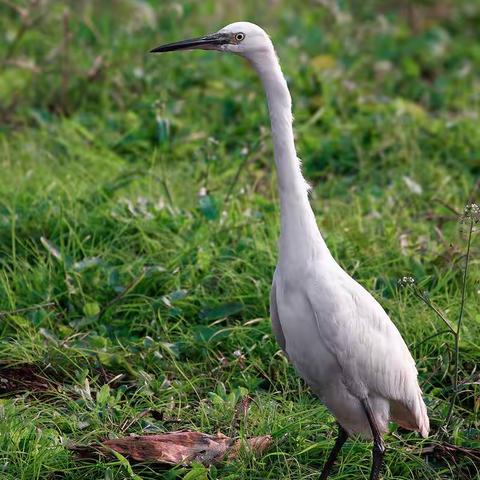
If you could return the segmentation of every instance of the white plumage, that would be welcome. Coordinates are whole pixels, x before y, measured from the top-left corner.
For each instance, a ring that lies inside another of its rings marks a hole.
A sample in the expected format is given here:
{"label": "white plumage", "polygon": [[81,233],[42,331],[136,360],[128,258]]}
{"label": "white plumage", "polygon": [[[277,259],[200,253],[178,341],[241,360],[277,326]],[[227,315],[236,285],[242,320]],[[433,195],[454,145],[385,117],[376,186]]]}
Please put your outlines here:
{"label": "white plumage", "polygon": [[326,478],[342,445],[349,435],[359,434],[374,439],[373,460],[371,479],[378,478],[384,450],[382,436],[387,430],[390,418],[407,429],[418,430],[423,437],[428,435],[429,421],[418,383],[415,364],[406,345],[397,329],[378,302],[340,267],[330,253],[319,231],[308,198],[308,186],[303,177],[296,153],[292,128],[291,97],[273,46],[268,36],[259,26],[246,22],[237,22],[212,35],[167,45],[151,50],[157,52],[196,48],[211,49],[239,54],[246,58],[257,72],[265,89],[270,115],[281,208],[281,227],[278,264],[274,275],[271,294],[271,314],[273,331],[279,344],[300,375],[336,418],[340,426],[340,435],[320,477]]}
{"label": "white plumage", "polygon": [[278,342],[300,374],[349,434],[360,434],[368,438],[373,434],[360,400],[368,398],[381,432],[387,432],[389,418],[406,428],[419,431],[423,436],[428,436],[428,419],[416,378],[417,374],[414,362],[400,334],[381,307],[371,295],[341,269],[329,254],[318,262],[319,268],[305,273],[300,284],[289,272],[288,266],[283,268],[281,261],[275,273],[271,297],[271,312],[273,328]]}

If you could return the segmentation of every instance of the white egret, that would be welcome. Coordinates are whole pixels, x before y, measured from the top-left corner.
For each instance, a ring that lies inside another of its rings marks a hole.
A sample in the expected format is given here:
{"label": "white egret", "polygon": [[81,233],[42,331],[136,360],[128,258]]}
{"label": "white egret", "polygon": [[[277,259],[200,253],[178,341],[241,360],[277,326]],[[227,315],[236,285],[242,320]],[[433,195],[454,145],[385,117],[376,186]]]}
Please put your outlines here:
{"label": "white egret", "polygon": [[271,40],[264,30],[252,23],[238,22],[226,26],[216,33],[202,37],[168,44],[155,48],[150,52],[164,52],[193,49],[215,50],[238,54],[246,58],[257,72],[265,89],[270,117],[281,209],[281,229],[279,241],[279,256],[271,290],[270,307],[273,331],[279,344],[300,375],[335,417],[339,425],[338,438],[326,462],[320,478],[326,479],[341,447],[349,436],[358,435],[373,439],[373,458],[370,480],[378,479],[385,451],[383,436],[391,419],[407,429],[419,431],[425,438],[429,431],[429,421],[419,385],[414,361],[398,330],[373,296],[343,270],[332,256],[319,231],[308,197],[308,186],[302,174],[294,143],[290,93]]}

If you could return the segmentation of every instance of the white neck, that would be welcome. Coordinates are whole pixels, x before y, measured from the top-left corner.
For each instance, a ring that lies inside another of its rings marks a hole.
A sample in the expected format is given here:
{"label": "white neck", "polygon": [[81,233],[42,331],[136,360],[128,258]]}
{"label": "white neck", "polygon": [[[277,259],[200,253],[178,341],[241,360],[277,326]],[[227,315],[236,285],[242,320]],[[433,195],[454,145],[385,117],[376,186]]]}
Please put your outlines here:
{"label": "white neck", "polygon": [[277,57],[272,47],[271,51],[262,52],[261,58],[253,58],[249,60],[261,78],[266,93],[270,117],[281,209],[280,263],[283,259],[288,262],[290,257],[304,254],[310,257],[329,253],[318,229],[315,218],[308,199],[308,186],[301,172],[301,165],[296,153],[293,130],[292,103],[287,83],[284,77]]}

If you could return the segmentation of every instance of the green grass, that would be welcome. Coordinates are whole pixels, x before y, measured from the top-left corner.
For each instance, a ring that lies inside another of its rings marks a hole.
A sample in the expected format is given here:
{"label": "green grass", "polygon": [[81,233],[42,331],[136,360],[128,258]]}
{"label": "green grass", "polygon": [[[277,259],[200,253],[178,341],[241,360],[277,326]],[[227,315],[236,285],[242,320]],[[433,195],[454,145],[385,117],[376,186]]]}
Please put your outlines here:
{"label": "green grass", "polygon": [[[251,19],[269,29],[292,89],[299,155],[313,187],[311,198],[323,234],[337,261],[380,300],[405,338],[416,360],[433,428],[431,440],[391,428],[384,478],[409,479],[475,478],[480,468],[466,457],[421,456],[421,448],[446,440],[463,447],[480,447],[478,364],[480,360],[478,237],[474,233],[461,342],[461,392],[447,436],[441,436],[452,392],[452,341],[435,315],[395,282],[403,275],[413,275],[438,306],[455,320],[460,308],[465,235],[454,212],[477,198],[480,168],[479,87],[480,43],[480,3],[471,1],[409,2],[338,2],[339,9],[321,7],[319,2],[150,2],[118,0],[111,9],[84,0],[72,2],[45,1],[30,11],[35,24],[27,26],[6,2],[0,2],[0,312],[0,335],[1,367],[29,366],[46,379],[39,390],[0,391],[0,475],[2,479],[117,479],[127,478],[316,479],[336,434],[334,421],[279,353],[268,323],[268,293],[275,263],[279,213],[266,108],[260,82],[240,59],[208,52],[155,56],[145,53],[157,44],[213,31],[234,20]],[[125,459],[78,462],[68,449],[69,444],[83,445],[119,435],[164,432],[180,428],[247,436],[273,434],[273,447],[261,459],[248,456],[214,467],[163,471],[152,465],[129,465]],[[344,447],[334,479],[369,478],[370,444],[354,439]],[[247,393],[254,399],[246,421],[237,432],[231,430],[237,401]]]}

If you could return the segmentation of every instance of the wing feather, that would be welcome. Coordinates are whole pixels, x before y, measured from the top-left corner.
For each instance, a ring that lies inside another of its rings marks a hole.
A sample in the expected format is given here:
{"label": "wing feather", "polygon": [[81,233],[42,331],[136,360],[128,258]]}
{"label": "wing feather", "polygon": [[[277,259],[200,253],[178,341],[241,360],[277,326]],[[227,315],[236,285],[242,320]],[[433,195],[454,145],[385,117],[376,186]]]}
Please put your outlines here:
{"label": "wing feather", "polygon": [[363,287],[339,268],[327,273],[336,277],[328,282],[321,278],[307,290],[307,295],[316,320],[316,324],[320,334],[326,341],[341,367],[347,388],[358,397],[377,395],[390,401],[392,418],[405,427],[420,431],[426,437],[429,427],[428,418],[417,379],[417,372],[414,361],[401,335],[381,306]]}

